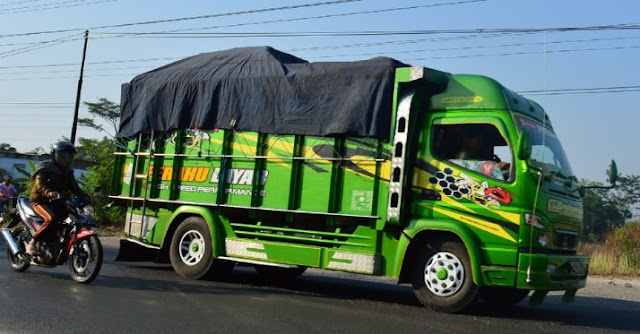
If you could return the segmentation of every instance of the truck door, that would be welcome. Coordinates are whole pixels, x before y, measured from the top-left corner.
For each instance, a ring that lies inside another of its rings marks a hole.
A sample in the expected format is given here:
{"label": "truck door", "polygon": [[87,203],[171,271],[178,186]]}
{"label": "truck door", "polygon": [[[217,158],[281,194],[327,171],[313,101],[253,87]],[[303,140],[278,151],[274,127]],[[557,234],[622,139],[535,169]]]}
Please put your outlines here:
{"label": "truck door", "polygon": [[[427,214],[440,219],[456,220],[472,229],[484,244],[497,244],[514,246],[518,242],[519,211],[514,203],[517,197],[513,151],[508,131],[502,120],[497,117],[469,117],[459,118],[435,114],[421,138],[421,151],[414,172],[413,186],[419,193],[414,210],[433,210],[417,212],[421,215]],[[504,259],[496,260],[496,264],[509,262]],[[508,256],[511,262],[515,256],[514,252]]]}

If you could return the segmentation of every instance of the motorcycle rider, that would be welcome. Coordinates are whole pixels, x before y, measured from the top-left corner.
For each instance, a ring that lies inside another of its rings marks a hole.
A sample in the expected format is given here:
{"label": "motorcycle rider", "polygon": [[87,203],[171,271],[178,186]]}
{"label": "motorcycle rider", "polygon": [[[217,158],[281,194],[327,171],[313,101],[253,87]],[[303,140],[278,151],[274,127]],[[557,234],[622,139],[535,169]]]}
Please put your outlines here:
{"label": "motorcycle rider", "polygon": [[30,197],[33,210],[45,220],[37,231],[28,245],[26,253],[33,256],[37,251],[35,246],[44,233],[50,233],[47,231],[55,231],[55,227],[59,221],[66,217],[66,205],[62,200],[50,201],[72,193],[80,197],[83,201],[90,202],[90,197],[80,189],[74,177],[73,170],[71,167],[76,150],[74,145],[67,141],[59,141],[53,145],[51,153],[51,159],[42,162],[33,173],[32,178],[34,182]]}

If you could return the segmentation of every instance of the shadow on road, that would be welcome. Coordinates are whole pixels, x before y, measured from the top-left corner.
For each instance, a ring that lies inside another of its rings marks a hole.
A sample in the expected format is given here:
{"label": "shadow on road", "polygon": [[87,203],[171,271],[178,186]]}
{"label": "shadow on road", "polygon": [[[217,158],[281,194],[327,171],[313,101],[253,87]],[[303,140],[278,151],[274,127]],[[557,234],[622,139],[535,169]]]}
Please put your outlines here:
{"label": "shadow on road", "polygon": [[[87,286],[87,290],[99,293],[100,288],[127,290],[161,292],[178,292],[189,295],[218,296],[263,296],[274,295],[317,299],[319,304],[327,302],[321,299],[340,301],[367,301],[383,303],[383,307],[400,311],[414,317],[422,317],[423,312],[428,313],[415,298],[410,287],[363,277],[328,273],[324,275],[316,273],[306,273],[296,280],[285,282],[275,282],[258,275],[251,267],[237,267],[229,277],[222,280],[207,279],[195,281],[183,280],[176,275],[168,265],[129,263],[115,263],[109,260],[106,265],[118,267],[119,271],[105,268],[94,282]],[[529,307],[526,301],[512,307],[502,308],[488,307],[486,303],[479,302],[462,315],[436,315],[446,322],[469,322],[473,323],[477,321],[507,323],[534,325],[540,332],[555,331],[566,326],[592,328],[606,330],[640,331],[640,302],[626,301],[606,298],[577,296],[575,304],[563,306],[560,295],[548,296],[542,305],[536,308]],[[33,279],[45,285],[43,280],[52,279],[68,281],[73,284],[65,269],[52,271],[37,269],[28,271]],[[6,255],[0,241],[0,265],[6,266]]]}
{"label": "shadow on road", "polygon": [[[304,296],[342,300],[363,300],[414,307],[421,313],[422,307],[415,298],[410,287],[396,285],[391,283],[368,281],[348,278],[305,274],[296,280],[285,282],[275,282],[267,280],[256,274],[253,269],[245,267],[235,268],[232,275],[223,280],[212,280],[188,281],[177,279],[177,281],[155,280],[132,278],[118,278],[97,281],[96,284],[110,286],[117,288],[129,288],[137,290],[167,291],[178,290],[185,293],[237,295],[259,295],[270,294]],[[539,322],[540,330],[545,332],[545,327],[564,326],[588,327],[609,330],[640,331],[640,303],[606,298],[590,297],[577,297],[575,303],[567,305],[561,303],[562,296],[547,296],[543,305],[536,307],[529,307],[526,300],[512,307],[496,308],[480,301],[462,315],[440,315],[454,321],[460,317],[505,319],[513,321]],[[146,268],[150,270],[170,270],[170,267],[151,267],[135,266],[139,268]]]}

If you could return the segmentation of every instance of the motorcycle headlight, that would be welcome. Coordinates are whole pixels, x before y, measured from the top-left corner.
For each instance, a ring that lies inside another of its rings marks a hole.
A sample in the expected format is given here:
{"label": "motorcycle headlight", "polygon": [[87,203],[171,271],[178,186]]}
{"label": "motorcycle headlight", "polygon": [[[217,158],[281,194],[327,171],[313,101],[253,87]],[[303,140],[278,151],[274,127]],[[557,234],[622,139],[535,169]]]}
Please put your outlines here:
{"label": "motorcycle headlight", "polygon": [[94,215],[94,208],[90,205],[88,205],[83,208],[83,213],[90,216]]}

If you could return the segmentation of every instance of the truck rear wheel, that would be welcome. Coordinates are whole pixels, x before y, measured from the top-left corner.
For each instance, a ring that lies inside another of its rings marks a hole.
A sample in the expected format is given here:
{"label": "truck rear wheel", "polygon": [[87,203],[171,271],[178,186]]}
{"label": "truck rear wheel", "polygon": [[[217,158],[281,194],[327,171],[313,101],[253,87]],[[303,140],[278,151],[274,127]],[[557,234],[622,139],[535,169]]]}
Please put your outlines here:
{"label": "truck rear wheel", "polygon": [[210,269],[214,261],[213,254],[213,247],[211,238],[209,228],[205,220],[199,217],[189,217],[180,224],[173,235],[170,247],[170,261],[175,271],[181,276],[188,279],[198,279],[204,276]]}
{"label": "truck rear wheel", "polygon": [[463,311],[477,300],[479,287],[473,282],[469,257],[465,247],[461,242],[447,241],[424,243],[416,255],[413,269],[412,282],[415,295],[422,304],[429,309],[436,312],[453,313]]}

